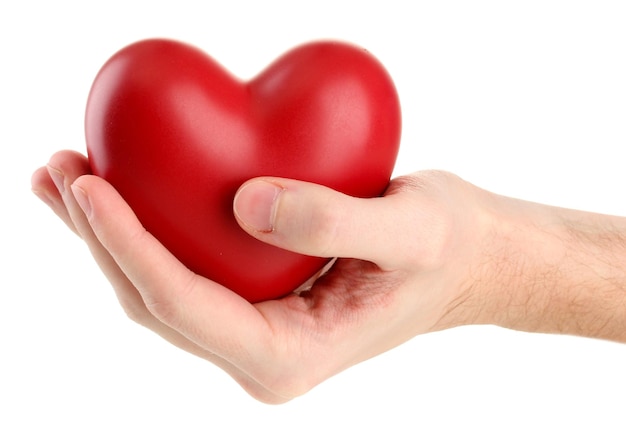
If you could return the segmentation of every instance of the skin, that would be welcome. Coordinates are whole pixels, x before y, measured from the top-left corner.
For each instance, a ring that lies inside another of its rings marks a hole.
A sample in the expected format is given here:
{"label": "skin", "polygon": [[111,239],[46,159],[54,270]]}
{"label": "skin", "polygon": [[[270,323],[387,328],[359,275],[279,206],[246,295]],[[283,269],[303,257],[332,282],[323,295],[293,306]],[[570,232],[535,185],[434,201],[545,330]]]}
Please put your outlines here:
{"label": "skin", "polygon": [[74,151],[61,151],[52,156],[48,165],[37,170],[32,177],[33,191],[87,244],[129,317],[178,347],[220,366],[254,397],[265,403],[282,403],[301,395],[338,372],[397,346],[417,335],[467,324],[492,324],[516,330],[577,335],[626,342],[626,219],[547,206],[496,195],[479,188],[451,174],[438,171],[419,172],[393,180],[384,196],[373,199],[356,199],[311,183],[277,178],[260,178],[244,183],[234,200],[234,214],[241,227],[257,239],[300,253],[337,258],[328,271],[318,274],[307,286],[283,298],[252,305],[224,287],[187,269],[146,230],[114,188],[101,178],[91,175],[87,159]]}

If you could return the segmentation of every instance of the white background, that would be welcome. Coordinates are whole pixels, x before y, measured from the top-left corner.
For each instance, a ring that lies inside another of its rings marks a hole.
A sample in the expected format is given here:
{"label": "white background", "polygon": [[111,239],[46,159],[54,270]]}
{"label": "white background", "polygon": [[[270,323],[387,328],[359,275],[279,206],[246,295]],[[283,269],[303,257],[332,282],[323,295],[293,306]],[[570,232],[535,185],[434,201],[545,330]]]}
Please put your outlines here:
{"label": "white background", "polygon": [[480,186],[499,193],[567,207],[626,215],[624,156],[626,141],[626,9],[623,1],[314,1],[132,1],[85,2],[41,1],[3,2],[0,8],[0,96],[1,198],[0,255],[0,436],[65,436],[338,435],[485,435],[489,436],[626,435],[626,346],[603,341],[514,332],[492,327],[469,327],[418,337],[401,347],[340,374],[303,397],[281,406],[267,406],[254,401],[220,370],[178,350],[127,319],[83,244],[30,193],[30,174],[58,149],[68,148],[84,151],[83,116],[87,92],[98,69],[113,52],[136,40],[155,36],[177,38],[201,47],[243,79],[251,77],[277,56],[298,43],[321,38],[345,39],[368,49],[386,65],[397,85],[403,109],[403,137],[396,175],[430,167],[452,171]]}

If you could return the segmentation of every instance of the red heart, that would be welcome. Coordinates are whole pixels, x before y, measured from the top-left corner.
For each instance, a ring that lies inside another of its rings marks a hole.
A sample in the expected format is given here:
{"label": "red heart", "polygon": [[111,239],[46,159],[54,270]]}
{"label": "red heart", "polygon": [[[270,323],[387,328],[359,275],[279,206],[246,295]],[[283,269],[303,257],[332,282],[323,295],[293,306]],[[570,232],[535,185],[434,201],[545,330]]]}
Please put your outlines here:
{"label": "red heart", "polygon": [[232,203],[235,192],[242,183],[252,177],[270,175],[310,181],[356,196],[373,197],[382,194],[387,187],[399,148],[401,117],[397,94],[391,79],[381,64],[365,50],[339,42],[317,42],[297,47],[281,57],[255,78],[247,82],[238,80],[204,53],[188,45],[168,40],[147,40],[130,45],[114,55],[98,73],[89,96],[86,113],[87,150],[93,172],[109,181],[131,206],[144,226],[190,269],[226,286],[252,302],[280,297],[297,288],[325,264],[327,260],[293,253],[259,242],[239,228],[233,216]]}

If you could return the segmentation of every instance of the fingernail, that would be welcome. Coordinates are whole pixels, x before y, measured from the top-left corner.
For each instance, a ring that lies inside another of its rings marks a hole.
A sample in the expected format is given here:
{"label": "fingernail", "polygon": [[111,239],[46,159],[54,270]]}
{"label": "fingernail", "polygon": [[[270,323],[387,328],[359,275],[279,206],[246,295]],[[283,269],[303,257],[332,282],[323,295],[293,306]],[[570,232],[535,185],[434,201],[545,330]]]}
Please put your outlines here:
{"label": "fingernail", "polygon": [[56,168],[49,165],[47,165],[48,172],[55,185],[60,193],[63,194],[65,190],[64,181],[65,177],[62,171]]}
{"label": "fingernail", "polygon": [[234,200],[234,211],[238,218],[247,226],[260,232],[272,232],[274,229],[274,222],[277,200],[283,188],[268,182],[262,181],[257,181],[245,185],[238,193]]}
{"label": "fingernail", "polygon": [[84,189],[72,183],[71,189],[76,201],[83,211],[88,218],[91,213],[91,205],[88,197]]}

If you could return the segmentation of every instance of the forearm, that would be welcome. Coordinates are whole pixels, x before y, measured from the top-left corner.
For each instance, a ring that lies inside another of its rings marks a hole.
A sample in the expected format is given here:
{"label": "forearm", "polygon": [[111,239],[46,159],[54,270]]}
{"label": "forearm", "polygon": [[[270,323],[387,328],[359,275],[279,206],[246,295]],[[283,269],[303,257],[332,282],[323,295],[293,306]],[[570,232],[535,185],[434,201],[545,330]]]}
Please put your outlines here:
{"label": "forearm", "polygon": [[546,206],[497,196],[493,196],[494,233],[484,262],[479,271],[490,280],[482,282],[490,285],[482,290],[484,305],[477,320],[513,329],[535,332],[561,333],[626,342],[626,218],[607,216]]}

